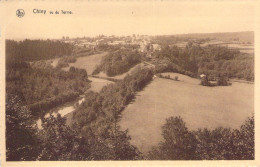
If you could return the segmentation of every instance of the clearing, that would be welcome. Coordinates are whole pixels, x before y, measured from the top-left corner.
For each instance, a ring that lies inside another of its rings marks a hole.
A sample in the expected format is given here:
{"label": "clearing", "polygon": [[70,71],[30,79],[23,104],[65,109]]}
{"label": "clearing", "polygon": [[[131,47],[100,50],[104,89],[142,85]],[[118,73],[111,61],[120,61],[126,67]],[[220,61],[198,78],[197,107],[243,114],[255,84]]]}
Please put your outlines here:
{"label": "clearing", "polygon": [[105,51],[104,53],[96,54],[88,56],[80,57],[78,57],[76,62],[74,63],[69,63],[69,67],[64,68],[62,69],[67,70],[72,66],[73,66],[77,68],[85,69],[87,71],[88,75],[91,75],[94,70],[95,70],[96,66],[100,64],[102,59],[106,54],[107,56],[107,54]]}
{"label": "clearing", "polygon": [[140,63],[136,65],[131,68],[126,72],[122,74],[111,77],[107,76],[107,74],[103,72],[103,71],[96,75],[97,76],[105,78],[109,78],[121,80],[125,78],[124,77],[128,74],[131,74],[133,71],[139,69],[137,68],[142,68],[146,65],[144,63]]}
{"label": "clearing", "polygon": [[165,119],[172,116],[181,116],[190,130],[194,130],[200,128],[207,128],[212,129],[220,126],[234,128],[239,128],[246,118],[253,115],[254,111],[254,85],[252,84],[233,82],[231,86],[207,87],[199,85],[200,81],[181,74],[173,73],[164,73],[164,75],[170,75],[172,79],[177,75],[180,81],[175,81],[156,77],[144,90],[138,93],[134,102],[128,105],[122,113],[122,117],[120,124],[122,130],[128,129],[131,137],[131,143],[139,148],[143,152],[145,153],[151,149],[151,147],[156,145],[162,140],[161,131],[161,127],[166,121]]}

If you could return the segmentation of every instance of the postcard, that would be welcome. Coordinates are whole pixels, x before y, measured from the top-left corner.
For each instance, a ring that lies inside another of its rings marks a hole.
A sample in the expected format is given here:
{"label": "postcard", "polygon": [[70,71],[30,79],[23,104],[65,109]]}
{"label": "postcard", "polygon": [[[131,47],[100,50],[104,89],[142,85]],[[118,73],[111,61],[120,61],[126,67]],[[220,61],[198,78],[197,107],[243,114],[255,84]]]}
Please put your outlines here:
{"label": "postcard", "polygon": [[204,0],[186,1],[143,0],[135,1],[92,0],[86,1],[34,1],[30,0],[14,1],[0,1],[0,95],[1,125],[0,166],[177,166],[259,166],[259,122],[260,118],[259,109],[259,39],[260,21],[259,16],[259,0],[246,1],[238,0],[208,1]]}

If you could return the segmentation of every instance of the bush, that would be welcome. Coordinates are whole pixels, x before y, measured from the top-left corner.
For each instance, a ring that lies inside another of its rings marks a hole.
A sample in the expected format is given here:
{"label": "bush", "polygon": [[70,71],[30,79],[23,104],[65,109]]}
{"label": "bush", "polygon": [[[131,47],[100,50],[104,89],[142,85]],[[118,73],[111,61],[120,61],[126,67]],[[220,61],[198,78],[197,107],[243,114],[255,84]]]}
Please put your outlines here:
{"label": "bush", "polygon": [[200,84],[204,86],[211,86],[210,82],[208,80],[207,76],[202,78],[201,79],[201,83]]}
{"label": "bush", "polygon": [[227,86],[228,84],[227,79],[222,76],[220,76],[217,81],[217,85],[220,86]]}
{"label": "bush", "polygon": [[76,58],[71,56],[66,56],[68,57],[64,57],[62,58],[58,61],[57,68],[62,68],[70,66],[69,65],[69,63],[73,63],[76,62],[77,59]]}
{"label": "bush", "polygon": [[188,131],[188,129],[185,124],[183,120],[179,117],[171,117],[167,119],[166,118],[166,123],[163,125],[162,129],[162,133],[164,140],[164,141],[160,143],[158,147],[153,148],[153,150],[149,153],[148,157],[151,159],[170,160],[188,160],[195,159],[196,143],[195,135]]}
{"label": "bush", "polygon": [[148,155],[148,159],[165,160],[228,160],[253,160],[255,156],[254,154],[255,146],[254,133],[255,135],[254,126],[254,117],[248,118],[242,126],[238,129],[231,130],[230,128],[226,128],[220,127],[213,130],[203,129],[199,129],[195,131],[189,131],[184,122],[180,117],[169,117],[166,121],[162,128],[163,142],[159,143],[159,145],[151,150]]}

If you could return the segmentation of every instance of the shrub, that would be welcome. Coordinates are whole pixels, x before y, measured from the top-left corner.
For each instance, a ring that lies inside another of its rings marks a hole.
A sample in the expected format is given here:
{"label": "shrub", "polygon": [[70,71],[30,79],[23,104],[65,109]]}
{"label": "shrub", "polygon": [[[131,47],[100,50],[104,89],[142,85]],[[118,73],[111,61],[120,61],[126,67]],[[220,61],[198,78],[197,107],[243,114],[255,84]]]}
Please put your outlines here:
{"label": "shrub", "polygon": [[169,117],[166,121],[162,128],[163,141],[159,143],[159,145],[153,148],[148,154],[148,159],[165,160],[182,160],[186,159],[193,160],[253,160],[255,156],[254,153],[255,148],[254,129],[254,117],[248,118],[242,126],[238,129],[233,129],[220,127],[212,130],[204,129],[199,129],[195,131],[189,131],[184,122],[180,117]]}
{"label": "shrub", "polygon": [[188,130],[184,121],[179,117],[171,117],[167,119],[166,118],[166,122],[163,126],[162,129],[162,133],[164,141],[160,143],[158,147],[153,148],[153,150],[149,153],[148,157],[152,159],[173,160],[186,160],[195,159],[196,144],[196,140],[194,135],[190,132]]}
{"label": "shrub", "polygon": [[211,86],[210,82],[208,80],[207,76],[202,78],[201,79],[201,83],[200,84],[204,86]]}
{"label": "shrub", "polygon": [[217,81],[217,85],[220,86],[227,86],[228,84],[227,79],[225,77],[221,76],[220,76]]}

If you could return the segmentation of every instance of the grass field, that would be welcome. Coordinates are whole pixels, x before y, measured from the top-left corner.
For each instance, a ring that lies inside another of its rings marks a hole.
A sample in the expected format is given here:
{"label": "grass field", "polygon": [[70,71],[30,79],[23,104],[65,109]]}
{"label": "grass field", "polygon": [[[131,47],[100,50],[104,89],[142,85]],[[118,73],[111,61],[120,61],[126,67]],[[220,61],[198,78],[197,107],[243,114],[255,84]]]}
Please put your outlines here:
{"label": "grass field", "polygon": [[95,70],[96,66],[100,64],[102,59],[107,53],[105,51],[104,53],[91,55],[90,56],[78,57],[76,62],[74,63],[69,63],[69,67],[64,68],[64,70],[68,70],[71,66],[73,66],[77,68],[85,69],[87,71],[88,75],[91,75],[94,70]]}
{"label": "grass field", "polygon": [[156,78],[142,91],[138,93],[134,102],[126,107],[126,108],[122,113],[122,118],[120,122],[121,129],[129,129],[129,134],[132,138],[131,143],[139,148],[141,151],[146,152],[153,146],[162,140],[161,131],[161,126],[165,123],[165,119],[171,116],[181,116],[190,130],[194,130],[200,128],[207,128],[212,129],[220,126],[234,128],[239,128],[246,118],[253,115],[254,109],[254,85],[250,84],[234,82],[232,86],[220,87],[207,87],[199,85],[200,81],[181,74],[171,73],[166,73],[163,75],[169,75],[173,78],[177,75],[180,81],[176,81],[160,78]]}
{"label": "grass field", "polygon": [[95,76],[97,76],[102,77],[116,79],[120,79],[118,80],[124,79],[124,78],[127,74],[131,74],[132,72],[138,68],[140,68],[144,67],[144,63],[140,63],[136,65],[130,69],[128,69],[130,70],[122,74],[114,76],[115,77],[111,77],[107,76],[104,72],[101,72]]}
{"label": "grass field", "polygon": [[99,92],[103,87],[111,83],[112,83],[114,82],[103,79],[91,77],[89,77],[89,80],[93,81],[91,83],[91,88],[88,90],[91,90],[95,92]]}
{"label": "grass field", "polygon": [[[74,63],[69,63],[70,67],[68,67],[64,70],[68,69],[67,70],[72,66],[79,68],[84,69],[87,71],[88,75],[91,75],[94,70],[95,70],[96,66],[100,64],[102,59],[107,53],[105,51],[105,53],[90,55],[91,56],[78,57],[76,62]],[[104,86],[113,82],[106,80],[97,78],[89,77],[89,80],[91,80],[91,86],[90,90],[97,92],[99,92],[103,87]]]}

